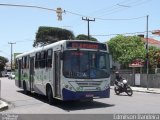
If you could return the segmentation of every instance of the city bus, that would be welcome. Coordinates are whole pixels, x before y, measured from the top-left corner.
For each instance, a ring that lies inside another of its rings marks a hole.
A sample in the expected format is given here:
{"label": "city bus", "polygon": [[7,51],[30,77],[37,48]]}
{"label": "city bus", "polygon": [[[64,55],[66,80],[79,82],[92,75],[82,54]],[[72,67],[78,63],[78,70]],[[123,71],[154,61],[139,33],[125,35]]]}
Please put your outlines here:
{"label": "city bus", "polygon": [[42,47],[36,48],[30,51],[21,54],[16,57],[16,74],[15,83],[18,87],[23,89],[24,93],[36,93],[47,96],[49,104],[55,103],[53,102],[58,99],[63,101],[76,100],[92,100],[98,98],[110,98],[110,74],[111,62],[108,47],[107,45],[102,43],[84,40],[62,40]]}

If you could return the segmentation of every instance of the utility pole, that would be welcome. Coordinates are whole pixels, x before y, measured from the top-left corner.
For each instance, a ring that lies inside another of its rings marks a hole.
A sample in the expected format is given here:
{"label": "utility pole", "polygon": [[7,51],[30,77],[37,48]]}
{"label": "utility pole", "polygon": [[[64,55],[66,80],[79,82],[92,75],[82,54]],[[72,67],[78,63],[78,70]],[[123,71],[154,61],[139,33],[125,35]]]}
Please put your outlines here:
{"label": "utility pole", "polygon": [[13,48],[13,44],[17,44],[12,42],[11,42],[7,43],[11,45],[11,72],[12,70],[12,54]]}
{"label": "utility pole", "polygon": [[90,19],[86,17],[85,20],[82,16],[82,20],[84,20],[88,22],[88,40],[90,40],[90,31],[89,28],[90,30],[89,22],[91,21],[95,21],[95,17],[94,19]]}
{"label": "utility pole", "polygon": [[146,43],[147,41],[146,46],[146,61],[147,67],[146,65],[147,73],[147,90],[149,90],[149,81],[148,77],[149,71],[149,57],[148,53],[149,53],[148,40],[148,21],[149,15],[146,16],[147,18],[146,31]]}

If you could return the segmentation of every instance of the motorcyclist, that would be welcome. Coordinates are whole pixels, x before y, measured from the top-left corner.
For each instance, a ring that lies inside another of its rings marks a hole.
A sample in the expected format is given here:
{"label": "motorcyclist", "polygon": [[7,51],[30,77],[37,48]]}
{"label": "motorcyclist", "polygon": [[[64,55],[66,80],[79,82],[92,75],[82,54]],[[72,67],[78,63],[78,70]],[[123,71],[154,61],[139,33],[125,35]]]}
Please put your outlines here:
{"label": "motorcyclist", "polygon": [[120,76],[118,71],[116,71],[115,74],[115,83],[114,90],[117,95],[118,95],[123,92],[125,92],[130,96],[132,96],[133,92],[131,88],[127,83],[127,80],[126,80]]}
{"label": "motorcyclist", "polygon": [[118,83],[121,82],[122,78],[121,76],[120,76],[118,71],[116,71],[115,74],[115,83],[118,87],[119,86]]}

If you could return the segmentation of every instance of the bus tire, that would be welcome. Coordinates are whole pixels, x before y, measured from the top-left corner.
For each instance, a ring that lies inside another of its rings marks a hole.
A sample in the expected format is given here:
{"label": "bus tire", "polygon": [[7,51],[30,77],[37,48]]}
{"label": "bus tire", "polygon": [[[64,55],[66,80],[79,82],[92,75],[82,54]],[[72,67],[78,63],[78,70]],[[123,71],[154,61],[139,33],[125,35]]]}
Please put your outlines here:
{"label": "bus tire", "polygon": [[54,100],[53,97],[52,91],[51,87],[48,87],[47,89],[47,93],[48,103],[51,105],[53,105]]}
{"label": "bus tire", "polygon": [[23,90],[24,94],[27,94],[28,93],[26,85],[26,83],[27,82],[23,81]]}

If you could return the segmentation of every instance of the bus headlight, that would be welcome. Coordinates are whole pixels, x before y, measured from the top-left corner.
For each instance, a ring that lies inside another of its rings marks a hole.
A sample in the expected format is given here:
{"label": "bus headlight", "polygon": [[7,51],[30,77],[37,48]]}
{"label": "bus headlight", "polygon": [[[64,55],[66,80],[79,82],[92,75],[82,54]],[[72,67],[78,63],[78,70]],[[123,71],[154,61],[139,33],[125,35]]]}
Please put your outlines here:
{"label": "bus headlight", "polygon": [[69,85],[64,83],[64,85],[63,83],[64,88],[71,90],[73,90],[73,87]]}
{"label": "bus headlight", "polygon": [[69,87],[70,90],[72,90],[72,87]]}
{"label": "bus headlight", "polygon": [[108,89],[110,86],[108,83],[105,87],[105,89]]}
{"label": "bus headlight", "polygon": [[83,91],[83,88],[81,87],[77,87],[76,90],[79,91]]}
{"label": "bus headlight", "polygon": [[70,86],[68,85],[63,85],[66,87],[64,88],[68,88]]}
{"label": "bus headlight", "polygon": [[95,88],[99,91],[101,90],[101,87],[99,87]]}

